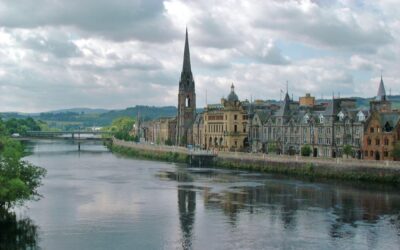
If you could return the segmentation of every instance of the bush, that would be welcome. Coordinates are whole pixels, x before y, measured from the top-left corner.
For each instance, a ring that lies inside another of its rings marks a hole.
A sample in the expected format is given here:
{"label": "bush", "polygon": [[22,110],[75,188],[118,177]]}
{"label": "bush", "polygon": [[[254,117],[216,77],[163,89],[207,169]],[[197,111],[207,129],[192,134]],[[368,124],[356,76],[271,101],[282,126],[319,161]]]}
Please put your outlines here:
{"label": "bush", "polygon": [[310,156],[312,151],[311,147],[308,145],[304,145],[301,149],[301,155],[304,156]]}

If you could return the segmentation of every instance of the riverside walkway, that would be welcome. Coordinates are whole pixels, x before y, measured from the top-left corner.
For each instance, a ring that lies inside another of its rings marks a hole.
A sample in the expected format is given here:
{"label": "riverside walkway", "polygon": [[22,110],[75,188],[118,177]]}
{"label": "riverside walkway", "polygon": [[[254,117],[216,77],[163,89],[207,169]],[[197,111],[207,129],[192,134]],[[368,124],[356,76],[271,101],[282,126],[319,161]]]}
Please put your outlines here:
{"label": "riverside walkway", "polygon": [[208,155],[222,159],[227,159],[235,161],[264,161],[267,163],[310,164],[330,166],[337,168],[352,168],[356,167],[371,168],[382,168],[400,171],[400,162],[394,161],[377,161],[363,160],[348,158],[350,159],[342,158],[336,158],[304,157],[297,155],[293,156],[285,155],[277,155],[257,153],[233,152],[217,151],[191,150],[184,147],[160,145],[124,141],[113,138],[113,142],[115,145],[128,147],[142,150],[164,152],[175,152],[188,155]]}

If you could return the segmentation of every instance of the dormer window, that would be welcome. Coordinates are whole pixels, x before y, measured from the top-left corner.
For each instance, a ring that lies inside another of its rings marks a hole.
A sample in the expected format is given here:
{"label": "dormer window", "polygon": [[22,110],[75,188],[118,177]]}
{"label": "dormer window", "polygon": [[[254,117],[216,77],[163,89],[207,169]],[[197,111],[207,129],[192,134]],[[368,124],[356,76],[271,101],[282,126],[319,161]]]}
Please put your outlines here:
{"label": "dormer window", "polygon": [[345,116],[343,112],[341,110],[338,115],[337,115],[339,119],[339,121],[343,121],[343,120]]}
{"label": "dormer window", "polygon": [[365,120],[366,118],[364,113],[361,111],[359,111],[357,115],[359,123],[360,122],[366,121]]}
{"label": "dormer window", "polygon": [[319,117],[319,119],[320,123],[324,123],[324,116],[321,114]]}
{"label": "dormer window", "polygon": [[303,121],[304,123],[308,123],[309,119],[309,115],[307,114],[305,114],[304,118],[303,116]]}

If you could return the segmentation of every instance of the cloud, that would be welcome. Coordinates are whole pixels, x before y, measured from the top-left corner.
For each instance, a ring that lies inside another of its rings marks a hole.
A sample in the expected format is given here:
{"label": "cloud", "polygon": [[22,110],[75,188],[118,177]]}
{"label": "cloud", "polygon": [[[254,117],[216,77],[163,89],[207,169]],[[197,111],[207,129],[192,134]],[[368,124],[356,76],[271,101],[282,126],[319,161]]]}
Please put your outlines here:
{"label": "cloud", "polygon": [[36,111],[73,107],[123,108],[137,104],[150,105],[176,105],[178,85],[182,64],[185,30],[188,26],[193,75],[196,82],[198,106],[204,106],[207,98],[208,103],[217,103],[229,93],[231,82],[235,84],[237,93],[241,99],[280,99],[280,89],[285,89],[287,80],[295,98],[309,92],[317,96],[329,96],[340,91],[342,96],[375,96],[381,68],[387,89],[392,88],[393,94],[397,94],[400,75],[398,68],[400,57],[400,15],[395,0],[381,1],[362,1],[290,0],[278,1],[234,0],[222,1],[206,0],[202,1],[164,0],[121,0],[117,1],[95,0],[80,1],[42,0],[2,0],[0,4],[0,111]]}
{"label": "cloud", "polygon": [[353,55],[350,59],[350,66],[352,69],[359,70],[371,71],[379,69],[382,69],[382,66],[375,63],[374,62],[363,57],[358,55]]}
{"label": "cloud", "polygon": [[308,43],[312,43],[332,48],[354,50],[370,53],[374,52],[379,47],[393,42],[393,36],[386,26],[380,21],[378,16],[374,16],[369,13],[363,12],[356,12],[347,7],[329,6],[321,6],[316,3],[309,0],[293,1],[268,1],[261,7],[251,9],[254,13],[254,23],[257,27],[276,31],[286,35],[293,39],[299,40]]}
{"label": "cloud", "polygon": [[175,38],[179,34],[174,28],[164,14],[164,9],[163,2],[158,0],[137,0],[133,1],[129,0],[112,1],[106,0],[87,0],[83,1],[75,0],[66,1],[40,0],[5,0],[0,3],[0,22],[4,27],[15,28],[60,27],[74,27],[81,35],[90,36],[95,35],[107,39],[119,41],[123,40],[136,39],[149,42],[164,42]]}

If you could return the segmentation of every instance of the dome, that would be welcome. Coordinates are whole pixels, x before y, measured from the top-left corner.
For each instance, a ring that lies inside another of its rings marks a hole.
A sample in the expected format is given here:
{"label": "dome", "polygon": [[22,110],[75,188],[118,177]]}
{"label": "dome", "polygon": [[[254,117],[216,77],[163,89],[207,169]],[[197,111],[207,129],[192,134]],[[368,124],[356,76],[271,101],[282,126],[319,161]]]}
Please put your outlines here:
{"label": "dome", "polygon": [[229,94],[227,99],[229,99],[227,100],[231,102],[238,101],[239,101],[239,99],[234,90],[234,86],[232,83],[231,90],[230,94]]}

